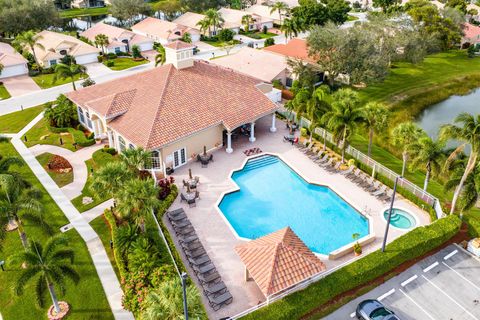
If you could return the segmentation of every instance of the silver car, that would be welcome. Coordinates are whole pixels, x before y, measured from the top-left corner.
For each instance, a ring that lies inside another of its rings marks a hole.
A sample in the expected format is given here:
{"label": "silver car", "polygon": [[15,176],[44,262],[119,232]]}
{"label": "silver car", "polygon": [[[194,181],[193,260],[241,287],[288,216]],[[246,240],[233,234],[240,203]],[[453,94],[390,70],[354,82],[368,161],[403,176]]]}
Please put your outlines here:
{"label": "silver car", "polygon": [[394,312],[385,307],[382,303],[377,300],[370,299],[361,302],[357,307],[356,312],[356,317],[360,320],[401,320],[395,314]]}

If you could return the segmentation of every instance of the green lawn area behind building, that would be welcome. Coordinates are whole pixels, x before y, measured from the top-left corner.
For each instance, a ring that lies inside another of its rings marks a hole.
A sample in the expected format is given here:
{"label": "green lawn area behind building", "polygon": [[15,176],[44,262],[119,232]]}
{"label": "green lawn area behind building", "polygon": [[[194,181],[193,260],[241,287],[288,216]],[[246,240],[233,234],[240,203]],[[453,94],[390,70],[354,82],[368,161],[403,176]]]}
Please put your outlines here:
{"label": "green lawn area behind building", "polygon": [[3,84],[0,84],[0,100],[2,100],[7,99],[11,97],[10,93],[9,93]]}
{"label": "green lawn area behind building", "polygon": [[[39,86],[43,89],[45,89],[65,84],[70,84],[71,86],[71,80],[70,78],[64,79],[58,79],[58,80],[54,82],[55,73],[50,73],[52,74],[41,74],[31,77],[37,84]],[[74,76],[75,80],[76,81],[80,79],[86,78],[89,76],[85,75],[82,75],[78,74]]]}
{"label": "green lawn area behind building", "polygon": [[[47,123],[46,119],[42,119],[29,130],[22,138],[27,147],[31,147],[38,144],[46,144],[59,146],[73,151],[77,150],[73,144],[74,142],[73,136],[69,132],[61,133],[55,133],[50,131]],[[62,139],[63,145],[60,144],[60,138]],[[25,136],[27,137],[27,141],[25,143]]]}
{"label": "green lawn area behind building", "polygon": [[24,109],[23,111],[19,111],[4,115],[0,117],[0,133],[17,133],[35,118],[39,114],[44,110],[44,105],[40,105],[38,106]]}
{"label": "green lawn area behind building", "polygon": [[110,67],[108,67],[112,70],[118,71],[130,68],[148,63],[149,61],[145,59],[143,60],[138,60],[138,61],[131,58],[123,57],[119,58],[117,58],[112,60],[108,60],[103,62],[104,65],[108,66],[107,63],[109,61],[113,61],[114,65]]}
{"label": "green lawn area behind building", "polygon": [[59,13],[61,18],[72,18],[86,16],[90,16],[105,15],[109,13],[109,7],[107,6],[108,7],[88,8],[75,8],[63,10]]}
{"label": "green lawn area behind building", "polygon": [[[70,305],[70,312],[67,320],[82,320],[86,319],[105,320],[114,319],[101,284],[85,243],[76,230],[72,229],[64,233],[69,240],[69,247],[75,251],[74,267],[80,275],[80,282],[76,285],[68,281],[66,283],[66,291],[64,295],[57,287],[57,293],[59,300],[67,301]],[[0,309],[4,319],[46,319],[47,310],[51,303],[50,296],[46,295],[47,307],[40,309],[35,302],[35,288],[32,281],[25,288],[25,293],[21,296],[16,296],[13,291],[13,287],[19,275],[20,266],[9,264],[8,259],[11,255],[24,249],[17,232],[9,232],[3,242],[4,248],[0,255],[1,260],[7,260],[4,273],[0,271],[0,281],[1,285],[0,296]],[[43,195],[41,202],[44,208],[43,217],[58,234],[60,227],[68,223],[67,219],[31,171],[29,167],[26,165],[22,167],[13,166],[12,170],[19,173],[35,187],[41,191]],[[28,237],[44,243],[48,236],[36,225],[25,222],[24,226]],[[20,156],[10,143],[2,143],[0,147],[0,153],[4,156]]]}
{"label": "green lawn area behind building", "polygon": [[90,224],[100,238],[115,272],[118,279],[120,282],[121,278],[118,269],[118,267],[115,261],[113,249],[110,244],[111,238],[111,231],[107,221],[106,220],[103,215],[101,215],[90,222]]}
{"label": "green lawn area behind building", "polygon": [[51,171],[48,167],[48,163],[52,158],[55,154],[48,153],[45,153],[41,154],[36,157],[39,162],[47,172],[50,176],[60,188],[73,182],[74,177],[72,169],[70,172],[59,172],[52,170]]}

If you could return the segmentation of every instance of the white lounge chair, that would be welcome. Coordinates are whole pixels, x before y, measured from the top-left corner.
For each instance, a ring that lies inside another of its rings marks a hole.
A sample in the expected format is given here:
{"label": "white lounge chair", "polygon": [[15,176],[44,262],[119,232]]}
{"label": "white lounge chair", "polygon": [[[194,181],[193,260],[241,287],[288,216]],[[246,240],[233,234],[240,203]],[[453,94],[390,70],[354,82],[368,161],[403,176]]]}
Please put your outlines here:
{"label": "white lounge chair", "polygon": [[376,197],[378,197],[385,194],[387,189],[387,187],[385,186],[383,186],[376,191],[372,193],[371,194]]}

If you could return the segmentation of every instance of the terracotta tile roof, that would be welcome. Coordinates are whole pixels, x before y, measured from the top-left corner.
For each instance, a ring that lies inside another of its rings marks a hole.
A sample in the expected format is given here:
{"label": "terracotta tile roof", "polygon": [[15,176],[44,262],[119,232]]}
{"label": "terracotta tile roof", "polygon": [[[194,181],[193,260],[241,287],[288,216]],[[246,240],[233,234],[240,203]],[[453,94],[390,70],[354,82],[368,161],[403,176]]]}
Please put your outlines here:
{"label": "terracotta tile roof", "polygon": [[108,126],[118,132],[136,145],[149,149],[157,148],[212,126],[222,124],[229,130],[268,114],[276,110],[276,105],[272,102],[259,90],[254,86],[260,82],[256,79],[203,61],[196,61],[193,67],[177,70],[171,63],[151,70],[70,92],[66,95],[78,105],[91,109],[103,117],[120,113],[124,113],[108,122]]}
{"label": "terracotta tile roof", "polygon": [[464,42],[472,42],[472,44],[480,42],[480,27],[473,25],[469,23],[465,23],[464,26],[463,33],[464,31]]}
{"label": "terracotta tile roof", "polygon": [[278,44],[264,48],[263,50],[275,53],[287,57],[292,58],[299,59],[310,62],[316,62],[311,58],[309,57],[308,52],[307,44],[306,40],[295,38],[290,40],[287,44]]}
{"label": "terracotta tile roof", "polygon": [[238,246],[235,249],[248,270],[250,275],[255,281],[264,295],[268,296],[276,293],[298,282],[323,271],[326,270],[325,264],[318,259],[295,233],[288,227],[282,229],[260,238]]}
{"label": "terracotta tile roof", "polygon": [[95,39],[95,36],[99,34],[103,34],[108,37],[110,42],[109,47],[121,45],[126,45],[120,41],[122,39],[128,39],[130,44],[131,45],[143,43],[148,42],[152,42],[154,41],[146,37],[124,29],[110,25],[101,22],[86,30],[79,35],[87,38],[94,43]]}
{"label": "terracotta tile roof", "polygon": [[195,46],[189,43],[184,42],[184,41],[177,40],[173,42],[164,46],[165,47],[170,48],[176,50],[183,49],[187,49],[194,48]]}
{"label": "terracotta tile roof", "polygon": [[1,64],[5,67],[17,65],[22,64],[26,64],[27,60],[12,47],[9,44],[0,42],[0,64]]}
{"label": "terracotta tile roof", "polygon": [[44,48],[36,47],[35,50],[36,54],[39,60],[43,61],[55,58],[59,58],[64,57],[55,51],[61,48],[67,48],[67,54],[74,56],[74,57],[92,53],[99,53],[101,50],[71,36],[55,32],[45,30],[37,34],[41,37],[37,42],[41,44]]}
{"label": "terracotta tile roof", "polygon": [[138,32],[146,34],[152,36],[167,40],[173,40],[181,38],[181,35],[174,34],[179,31],[182,35],[186,30],[187,28],[172,22],[151,17],[147,17],[147,18],[131,27],[133,32]]}
{"label": "terracotta tile roof", "polygon": [[196,24],[200,21],[205,18],[205,15],[192,12],[187,12],[185,13],[174,20],[173,19],[173,23],[176,23],[190,28],[199,30],[199,26]]}

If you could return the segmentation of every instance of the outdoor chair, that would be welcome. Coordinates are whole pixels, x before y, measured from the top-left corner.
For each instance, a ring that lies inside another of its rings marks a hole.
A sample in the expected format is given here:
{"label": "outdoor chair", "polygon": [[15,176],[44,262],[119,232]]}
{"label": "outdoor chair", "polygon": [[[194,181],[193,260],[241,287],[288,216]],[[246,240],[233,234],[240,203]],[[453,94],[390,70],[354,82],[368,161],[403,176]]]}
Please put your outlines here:
{"label": "outdoor chair", "polygon": [[353,165],[351,166],[346,170],[340,173],[343,174],[341,175],[347,176],[351,174],[352,174],[352,173],[355,168]]}
{"label": "outdoor chair", "polygon": [[200,193],[201,192],[197,191],[195,193],[195,199],[200,199]]}
{"label": "outdoor chair", "polygon": [[328,153],[327,155],[326,153],[322,158],[319,152],[319,154],[318,157],[315,159],[314,160],[315,163],[320,164],[325,162],[328,161],[329,157]]}
{"label": "outdoor chair", "polygon": [[331,166],[334,160],[334,158],[330,158],[327,162],[321,163],[319,163],[320,166],[325,167]]}
{"label": "outdoor chair", "polygon": [[[314,145],[311,149],[304,153],[309,157],[313,157],[317,155],[319,148],[315,146]],[[312,144],[313,146],[313,143]]]}
{"label": "outdoor chair", "polygon": [[371,186],[367,188],[367,191],[372,192],[376,191],[377,190],[381,187],[381,182],[379,181],[375,181],[370,185]]}
{"label": "outdoor chair", "polygon": [[175,216],[169,216],[170,221],[174,221],[178,222],[180,221],[188,218],[185,213],[181,213],[183,214],[179,214]]}
{"label": "outdoor chair", "polygon": [[192,266],[196,266],[199,267],[209,263],[211,263],[211,261],[208,255],[204,254],[204,255],[194,258],[187,257],[189,262]]}
{"label": "outdoor chair", "polygon": [[362,176],[364,176],[363,178],[358,184],[362,187],[366,189],[372,187],[375,182],[375,179],[369,175],[365,174]]}
{"label": "outdoor chair", "polygon": [[167,214],[169,217],[174,216],[176,216],[185,212],[184,211],[182,208],[178,208],[180,209],[171,210],[173,211],[168,211]]}
{"label": "outdoor chair", "polygon": [[214,162],[213,158],[213,154],[210,154],[208,161]]}
{"label": "outdoor chair", "polygon": [[224,282],[222,281],[219,282],[212,285],[207,285],[203,286],[204,291],[207,296],[216,296],[225,293],[227,290],[227,288]]}
{"label": "outdoor chair", "polygon": [[214,264],[210,262],[209,264],[204,264],[206,265],[200,266],[192,265],[192,268],[196,274],[202,274],[206,275],[216,270],[215,266]]}
{"label": "outdoor chair", "polygon": [[310,154],[310,153],[314,147],[314,144],[312,143],[310,143],[309,146],[301,150],[304,154]]}
{"label": "outdoor chair", "polygon": [[176,230],[175,231],[176,234],[180,236],[185,236],[183,237],[193,234],[191,235],[195,234],[195,230],[194,228],[190,226],[190,227],[183,228]]}
{"label": "outdoor chair", "polygon": [[354,180],[354,184],[355,183],[360,186],[362,186],[366,183],[368,183],[368,181],[371,177],[360,170],[359,169],[359,173],[357,179]]}
{"label": "outdoor chair", "polygon": [[328,171],[333,172],[337,171],[340,167],[342,163],[343,162],[339,161],[333,166],[330,166],[325,169]]}
{"label": "outdoor chair", "polygon": [[191,222],[187,219],[176,222],[175,221],[171,221],[171,223],[175,230],[176,229],[180,229],[184,228],[188,226],[191,226]]}
{"label": "outdoor chair", "polygon": [[307,147],[307,143],[309,142],[305,140],[301,143],[299,143],[296,145],[299,150],[303,150],[302,149]]}
{"label": "outdoor chair", "polygon": [[199,274],[197,276],[198,280],[203,284],[210,284],[216,282],[217,282],[218,279],[221,279],[220,274],[219,276],[218,272],[214,272],[207,275],[201,274]]}
{"label": "outdoor chair", "polygon": [[197,176],[195,176],[194,179],[196,183],[196,184],[200,184],[200,178]]}
{"label": "outdoor chair", "polygon": [[188,201],[182,192],[180,195],[181,197],[180,203],[181,202],[183,201],[188,202]]}
{"label": "outdoor chair", "polygon": [[189,185],[183,178],[183,184],[182,188],[185,188],[189,186]]}
{"label": "outdoor chair", "polygon": [[178,237],[180,243],[188,244],[192,242],[197,241],[199,240],[197,235],[195,234],[184,237],[180,236]]}
{"label": "outdoor chair", "polygon": [[199,240],[198,242],[188,243],[184,243],[180,242],[181,245],[184,250],[184,251],[188,251],[192,252],[200,249],[204,249],[203,246]]}
{"label": "outdoor chair", "polygon": [[320,156],[318,155],[321,155],[322,151],[321,152],[320,148],[316,147],[313,149],[313,153],[307,156],[311,159],[314,159]]}
{"label": "outdoor chair", "polygon": [[371,193],[373,196],[377,197],[381,196],[385,194],[387,187],[385,186],[383,186],[376,191]]}
{"label": "outdoor chair", "polygon": [[213,311],[218,311],[223,305],[227,305],[231,303],[233,300],[233,296],[229,293],[231,292],[226,292],[221,295],[214,297],[210,298],[209,296],[209,302],[210,306],[215,310]]}
{"label": "outdoor chair", "polygon": [[191,207],[196,207],[196,203],[195,199],[191,199],[193,200],[187,200],[187,202],[190,208]]}
{"label": "outdoor chair", "polygon": [[202,247],[195,250],[189,251],[191,250],[185,249],[184,248],[185,255],[186,253],[187,258],[192,258],[194,259],[202,256],[206,254],[206,252],[204,248]]}
{"label": "outdoor chair", "polygon": [[390,201],[393,195],[393,190],[389,189],[384,195],[379,196],[379,198],[383,201],[387,202]]}
{"label": "outdoor chair", "polygon": [[208,160],[201,160],[201,164],[202,168],[204,168],[208,167]]}
{"label": "outdoor chair", "polygon": [[201,161],[201,157],[199,153],[196,158],[196,161],[199,162]]}

